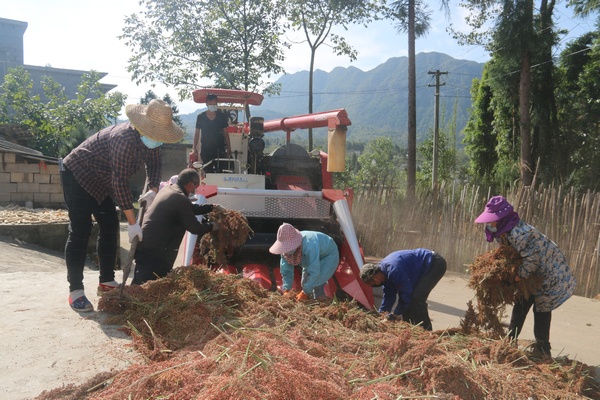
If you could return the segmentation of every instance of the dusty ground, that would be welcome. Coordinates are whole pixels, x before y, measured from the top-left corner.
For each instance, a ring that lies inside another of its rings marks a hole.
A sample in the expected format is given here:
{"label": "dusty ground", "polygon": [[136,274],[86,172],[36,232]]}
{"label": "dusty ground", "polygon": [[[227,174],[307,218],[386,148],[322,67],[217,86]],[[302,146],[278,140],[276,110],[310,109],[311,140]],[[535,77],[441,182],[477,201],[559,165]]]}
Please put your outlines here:
{"label": "dusty ground", "polygon": [[[8,238],[0,238],[0,309],[2,313],[0,328],[0,342],[4,344],[0,363],[0,398],[17,400],[34,398],[42,391],[70,383],[80,383],[100,372],[122,369],[141,360],[129,347],[129,339],[114,326],[102,325],[103,313],[97,313],[81,316],[70,309],[67,302],[68,290],[64,261],[60,253],[49,252],[36,246],[20,243]],[[586,298],[574,297],[553,313],[552,330],[553,356],[564,355],[597,367],[600,363],[600,348],[597,344],[600,333],[600,302]],[[429,301],[434,330],[457,326],[465,311],[467,301],[473,298],[472,291],[466,287],[467,277],[449,272],[433,291]],[[95,306],[99,303],[95,292],[98,272],[86,267],[85,274],[86,293]],[[524,328],[522,340],[532,339],[532,316],[530,315]],[[124,257],[129,244],[124,243],[122,253]],[[121,272],[117,272],[117,281],[122,279]]]}

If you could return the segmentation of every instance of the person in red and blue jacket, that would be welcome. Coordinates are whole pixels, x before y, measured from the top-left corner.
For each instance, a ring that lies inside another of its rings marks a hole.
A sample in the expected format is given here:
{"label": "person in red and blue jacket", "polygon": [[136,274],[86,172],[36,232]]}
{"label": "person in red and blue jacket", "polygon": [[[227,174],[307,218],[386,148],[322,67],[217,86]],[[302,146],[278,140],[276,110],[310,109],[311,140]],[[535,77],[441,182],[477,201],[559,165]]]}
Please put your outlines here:
{"label": "person in red and blue jacket", "polygon": [[[379,312],[385,315],[386,320],[396,320],[401,319],[415,325],[421,325],[423,329],[432,331],[432,324],[428,312],[427,300],[430,293],[446,272],[446,262],[444,258],[433,251],[421,248],[397,251],[388,255],[377,264],[367,263],[361,269],[361,279],[367,284],[374,287],[383,286],[383,297]],[[397,300],[397,306],[392,310]]]}

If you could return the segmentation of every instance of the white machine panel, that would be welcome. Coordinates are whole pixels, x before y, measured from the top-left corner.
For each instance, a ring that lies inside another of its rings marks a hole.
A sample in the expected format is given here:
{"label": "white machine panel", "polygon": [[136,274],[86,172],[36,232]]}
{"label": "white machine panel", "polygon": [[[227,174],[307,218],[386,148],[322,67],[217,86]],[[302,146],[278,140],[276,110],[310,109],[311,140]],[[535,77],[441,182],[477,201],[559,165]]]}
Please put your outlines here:
{"label": "white machine panel", "polygon": [[[248,189],[252,189],[265,190],[265,177],[262,175],[236,174],[224,173],[208,173],[203,181],[207,185],[214,185],[221,188]],[[248,212],[264,212],[265,208],[265,199],[260,197],[238,196],[221,196],[217,195],[209,200],[212,204],[218,204],[231,209]]]}

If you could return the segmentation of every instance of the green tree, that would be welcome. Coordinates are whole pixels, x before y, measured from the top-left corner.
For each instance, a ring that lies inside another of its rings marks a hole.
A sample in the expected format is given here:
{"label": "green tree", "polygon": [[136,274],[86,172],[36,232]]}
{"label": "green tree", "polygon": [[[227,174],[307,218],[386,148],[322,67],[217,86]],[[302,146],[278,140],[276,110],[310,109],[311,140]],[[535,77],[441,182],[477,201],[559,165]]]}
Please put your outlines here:
{"label": "green tree", "polygon": [[[176,104],[172,99],[168,93],[161,97],[163,101],[170,106],[173,112],[173,121],[179,126],[185,130],[185,127],[180,117],[178,108]],[[144,95],[144,97],[140,99],[140,104],[149,104],[152,99],[158,99],[157,95],[151,90],[148,90]]]}
{"label": "green tree", "polygon": [[358,158],[358,163],[360,167],[357,177],[357,184],[361,185],[362,189],[377,190],[382,194],[387,190],[393,189],[397,184],[401,159],[400,156],[401,152],[398,146],[394,144],[391,138],[387,137],[382,137],[369,142],[363,153]]}
{"label": "green tree", "polygon": [[596,12],[596,13],[600,11],[600,0],[569,0],[568,2],[569,6],[573,7],[575,14],[581,17],[585,17]]}
{"label": "green tree", "polygon": [[[535,6],[533,0],[467,0],[465,4],[470,12],[466,22],[474,29],[467,35],[456,34],[462,41],[472,44],[483,44],[491,53],[497,67],[512,66],[512,71],[506,75],[495,75],[497,79],[493,86],[498,87],[504,84],[503,80],[508,74],[517,76],[517,87],[512,89],[519,93],[517,113],[512,116],[511,122],[515,130],[519,131],[520,155],[520,177],[523,185],[531,185],[536,167],[536,158],[545,157],[544,165],[549,166],[551,143],[546,148],[544,144],[556,141],[556,112],[554,100],[554,92],[552,60],[552,48],[556,43],[556,34],[553,24],[553,16],[555,0],[541,0],[539,6]],[[512,80],[507,78],[508,84],[512,84]]]}
{"label": "green tree", "polygon": [[[438,177],[439,181],[451,181],[458,178],[460,169],[458,163],[458,150],[456,140],[456,118],[458,110],[457,102],[454,106],[454,114],[452,120],[447,124],[441,121],[443,128],[439,130],[437,146],[438,150]],[[420,170],[417,174],[417,179],[423,188],[431,188],[433,179],[433,161],[434,139],[434,130],[430,129],[427,139],[423,141],[419,147],[419,152],[422,156],[423,161]]]}
{"label": "green tree", "polygon": [[[417,180],[421,187],[430,189],[432,185],[433,163],[433,129],[430,129],[426,139],[418,146],[418,150],[423,159],[417,172]],[[445,129],[440,129],[438,139],[438,156],[439,160],[438,169],[438,179],[441,181],[448,181],[453,179],[452,171],[454,154],[453,149],[449,148],[448,138],[448,134]]]}
{"label": "green tree", "polygon": [[563,133],[559,145],[563,155],[557,161],[562,170],[561,176],[564,184],[574,186],[580,190],[600,190],[600,125],[598,121],[600,109],[600,34],[596,31],[585,34],[567,44],[560,56],[558,66],[559,85],[557,92],[558,114],[559,124]]}
{"label": "green tree", "polygon": [[[361,24],[366,27],[369,23],[378,18],[385,9],[385,0],[292,0],[287,3],[288,17],[291,27],[302,32],[310,49],[308,93],[308,113],[313,113],[313,77],[317,49],[323,45],[329,46],[334,54],[348,56],[353,62],[357,57],[357,52],[344,37],[333,32],[335,26],[347,31],[352,24]],[[309,151],[313,150],[313,132],[310,128],[308,133],[309,143]]]}
{"label": "green tree", "polygon": [[159,82],[177,89],[180,100],[190,98],[192,90],[198,88],[203,78],[211,79],[217,87],[234,89],[276,91],[270,84],[262,79],[282,72],[283,50],[281,16],[283,8],[279,1],[245,0],[215,0],[211,1],[165,0],[140,0],[141,11],[126,18],[123,33],[120,37],[133,52],[129,60],[128,70],[137,84]]}
{"label": "green tree", "polygon": [[494,128],[494,113],[492,106],[493,94],[488,79],[489,69],[488,64],[484,68],[481,80],[477,79],[474,80],[471,88],[471,95],[474,100],[466,127],[463,131],[464,135],[463,143],[466,145],[466,152],[469,157],[469,173],[476,181],[488,184],[492,183],[493,171],[498,159],[496,148],[498,142]]}
{"label": "green tree", "polygon": [[333,173],[333,182],[334,188],[339,189],[353,188],[357,184],[356,180],[356,176],[359,171],[360,167],[358,160],[358,156],[356,152],[351,153],[346,155],[346,171],[339,173]]}
{"label": "green tree", "polygon": [[87,137],[82,132],[89,134],[105,126],[112,120],[116,119],[125,102],[125,96],[119,92],[104,94],[99,83],[99,74],[94,71],[84,74],[81,82],[78,86],[78,94],[76,99],[67,99],[64,93],[64,88],[49,77],[43,77],[41,82],[47,102],[42,102],[39,96],[32,94],[33,82],[26,70],[20,66],[9,70],[4,82],[0,87],[0,121],[4,123],[18,124],[26,127],[32,135],[31,142],[27,145],[49,156],[63,156]]}

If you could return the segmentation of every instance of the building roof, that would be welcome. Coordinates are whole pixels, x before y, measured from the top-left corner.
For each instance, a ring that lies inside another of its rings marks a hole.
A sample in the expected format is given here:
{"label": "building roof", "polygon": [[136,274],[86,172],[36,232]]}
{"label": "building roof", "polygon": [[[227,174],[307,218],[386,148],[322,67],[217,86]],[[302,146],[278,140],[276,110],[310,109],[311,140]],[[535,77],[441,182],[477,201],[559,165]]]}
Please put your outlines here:
{"label": "building roof", "polygon": [[0,152],[4,152],[18,154],[24,158],[43,161],[52,164],[58,164],[58,158],[54,157],[45,156],[39,151],[8,141],[4,138],[0,136]]}

